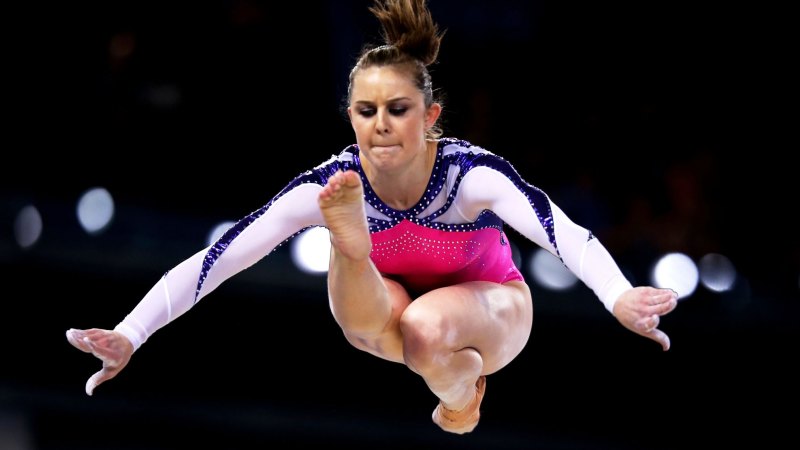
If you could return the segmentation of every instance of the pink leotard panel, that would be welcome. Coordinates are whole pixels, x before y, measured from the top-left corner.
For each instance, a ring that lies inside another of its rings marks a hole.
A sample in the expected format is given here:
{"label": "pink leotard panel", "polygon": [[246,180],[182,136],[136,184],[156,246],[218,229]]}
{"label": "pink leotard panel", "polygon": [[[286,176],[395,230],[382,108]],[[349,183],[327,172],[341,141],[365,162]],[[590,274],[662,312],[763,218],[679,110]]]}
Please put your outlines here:
{"label": "pink leotard panel", "polygon": [[513,280],[524,280],[512,259],[512,251],[504,233],[498,229],[490,227],[472,231],[447,231],[434,229],[418,225],[408,220],[403,220],[397,225],[387,230],[376,232],[371,235],[373,246],[371,258],[380,272],[388,276],[399,280],[413,291],[422,292],[448,285],[469,281],[489,281],[503,283]]}

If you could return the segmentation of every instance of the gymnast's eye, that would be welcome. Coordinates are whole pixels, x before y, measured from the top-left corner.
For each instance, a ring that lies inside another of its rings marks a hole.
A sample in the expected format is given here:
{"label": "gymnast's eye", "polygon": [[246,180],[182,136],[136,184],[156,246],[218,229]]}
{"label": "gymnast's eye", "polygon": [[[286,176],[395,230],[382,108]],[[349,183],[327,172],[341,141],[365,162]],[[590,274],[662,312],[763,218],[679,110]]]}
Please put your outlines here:
{"label": "gymnast's eye", "polygon": [[408,108],[404,107],[393,107],[388,109],[391,115],[396,116],[401,116],[405,114],[408,110]]}
{"label": "gymnast's eye", "polygon": [[358,110],[358,114],[364,117],[371,117],[375,115],[377,111],[373,108],[363,108]]}

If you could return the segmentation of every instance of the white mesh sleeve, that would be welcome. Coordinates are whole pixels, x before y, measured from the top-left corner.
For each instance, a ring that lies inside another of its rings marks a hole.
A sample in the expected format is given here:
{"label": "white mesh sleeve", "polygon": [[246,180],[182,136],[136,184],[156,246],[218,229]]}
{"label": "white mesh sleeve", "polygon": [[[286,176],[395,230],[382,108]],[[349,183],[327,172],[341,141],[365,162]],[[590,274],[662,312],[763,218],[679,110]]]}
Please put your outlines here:
{"label": "white mesh sleeve", "polygon": [[571,221],[558,206],[550,202],[550,206],[553,216],[556,241],[561,258],[565,265],[594,292],[609,312],[613,312],[614,303],[624,291],[633,287],[625,277],[608,251],[596,237],[589,239],[589,231]]}
{"label": "white mesh sleeve", "polygon": [[316,201],[322,186],[309,183],[301,184],[274,201],[272,205],[234,238],[208,271],[201,290],[195,295],[205,258],[210,247],[199,251],[170,270],[157,282],[125,318],[114,329],[126,336],[137,349],[156,331],[189,310],[194,304],[235,274],[251,266],[267,255],[281,243],[304,228],[324,224]]}
{"label": "white mesh sleeve", "polygon": [[[521,185],[534,189],[520,178],[513,180],[499,171],[488,167],[475,167],[463,177],[455,205],[465,217],[476,217],[483,209],[489,209],[499,216],[502,220],[521,234],[549,252],[560,257],[565,266],[595,293],[608,311],[613,312],[613,306],[620,294],[632,286],[622,273],[617,264],[604,246],[584,228],[576,224],[556,205],[543,193],[535,198],[548,203],[533,205],[534,197],[530,197],[516,186]],[[539,215],[545,216],[549,213],[552,220],[552,237],[540,220]]]}

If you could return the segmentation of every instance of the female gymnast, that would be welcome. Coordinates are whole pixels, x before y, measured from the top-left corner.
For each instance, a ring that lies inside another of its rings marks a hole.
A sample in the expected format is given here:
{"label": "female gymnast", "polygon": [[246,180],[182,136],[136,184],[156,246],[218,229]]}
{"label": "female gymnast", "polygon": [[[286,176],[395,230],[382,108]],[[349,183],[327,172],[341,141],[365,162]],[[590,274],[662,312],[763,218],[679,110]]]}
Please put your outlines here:
{"label": "female gymnast", "polygon": [[632,287],[604,246],[590,231],[573,222],[544,192],[525,181],[506,158],[458,138],[443,137],[437,122],[444,107],[436,99],[427,67],[436,60],[442,36],[424,0],[378,0],[370,9],[382,25],[385,44],[364,51],[350,72],[347,110],[357,142],[294,179],[265,205],[244,217],[215,242],[169,270],[114,329],[70,329],[66,336],[72,345],[101,359],[103,368],[88,379],[85,390],[90,396],[96,386],[116,376],[128,363],[133,353],[156,331],[180,316],[226,280],[268,255],[273,249],[309,227],[322,226],[330,230],[331,252],[327,284],[330,309],[345,338],[356,348],[407,367],[421,377],[439,401],[431,418],[444,431],[461,434],[471,432],[477,425],[487,377],[506,366],[523,350],[531,334],[533,314],[532,293],[514,262],[504,227],[508,226],[556,256],[589,288],[624,327],[669,349],[669,337],[658,328],[660,317],[677,307],[675,291],[646,286]]}

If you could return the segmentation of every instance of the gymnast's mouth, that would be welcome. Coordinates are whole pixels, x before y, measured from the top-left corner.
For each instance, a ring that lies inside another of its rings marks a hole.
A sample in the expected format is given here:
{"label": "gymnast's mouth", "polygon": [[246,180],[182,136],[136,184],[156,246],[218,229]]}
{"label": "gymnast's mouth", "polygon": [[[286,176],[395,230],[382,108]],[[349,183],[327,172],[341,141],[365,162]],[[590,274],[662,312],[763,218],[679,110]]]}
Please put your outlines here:
{"label": "gymnast's mouth", "polygon": [[395,152],[401,150],[401,146],[398,144],[394,144],[396,145],[373,145],[371,148],[372,151],[377,152]]}

